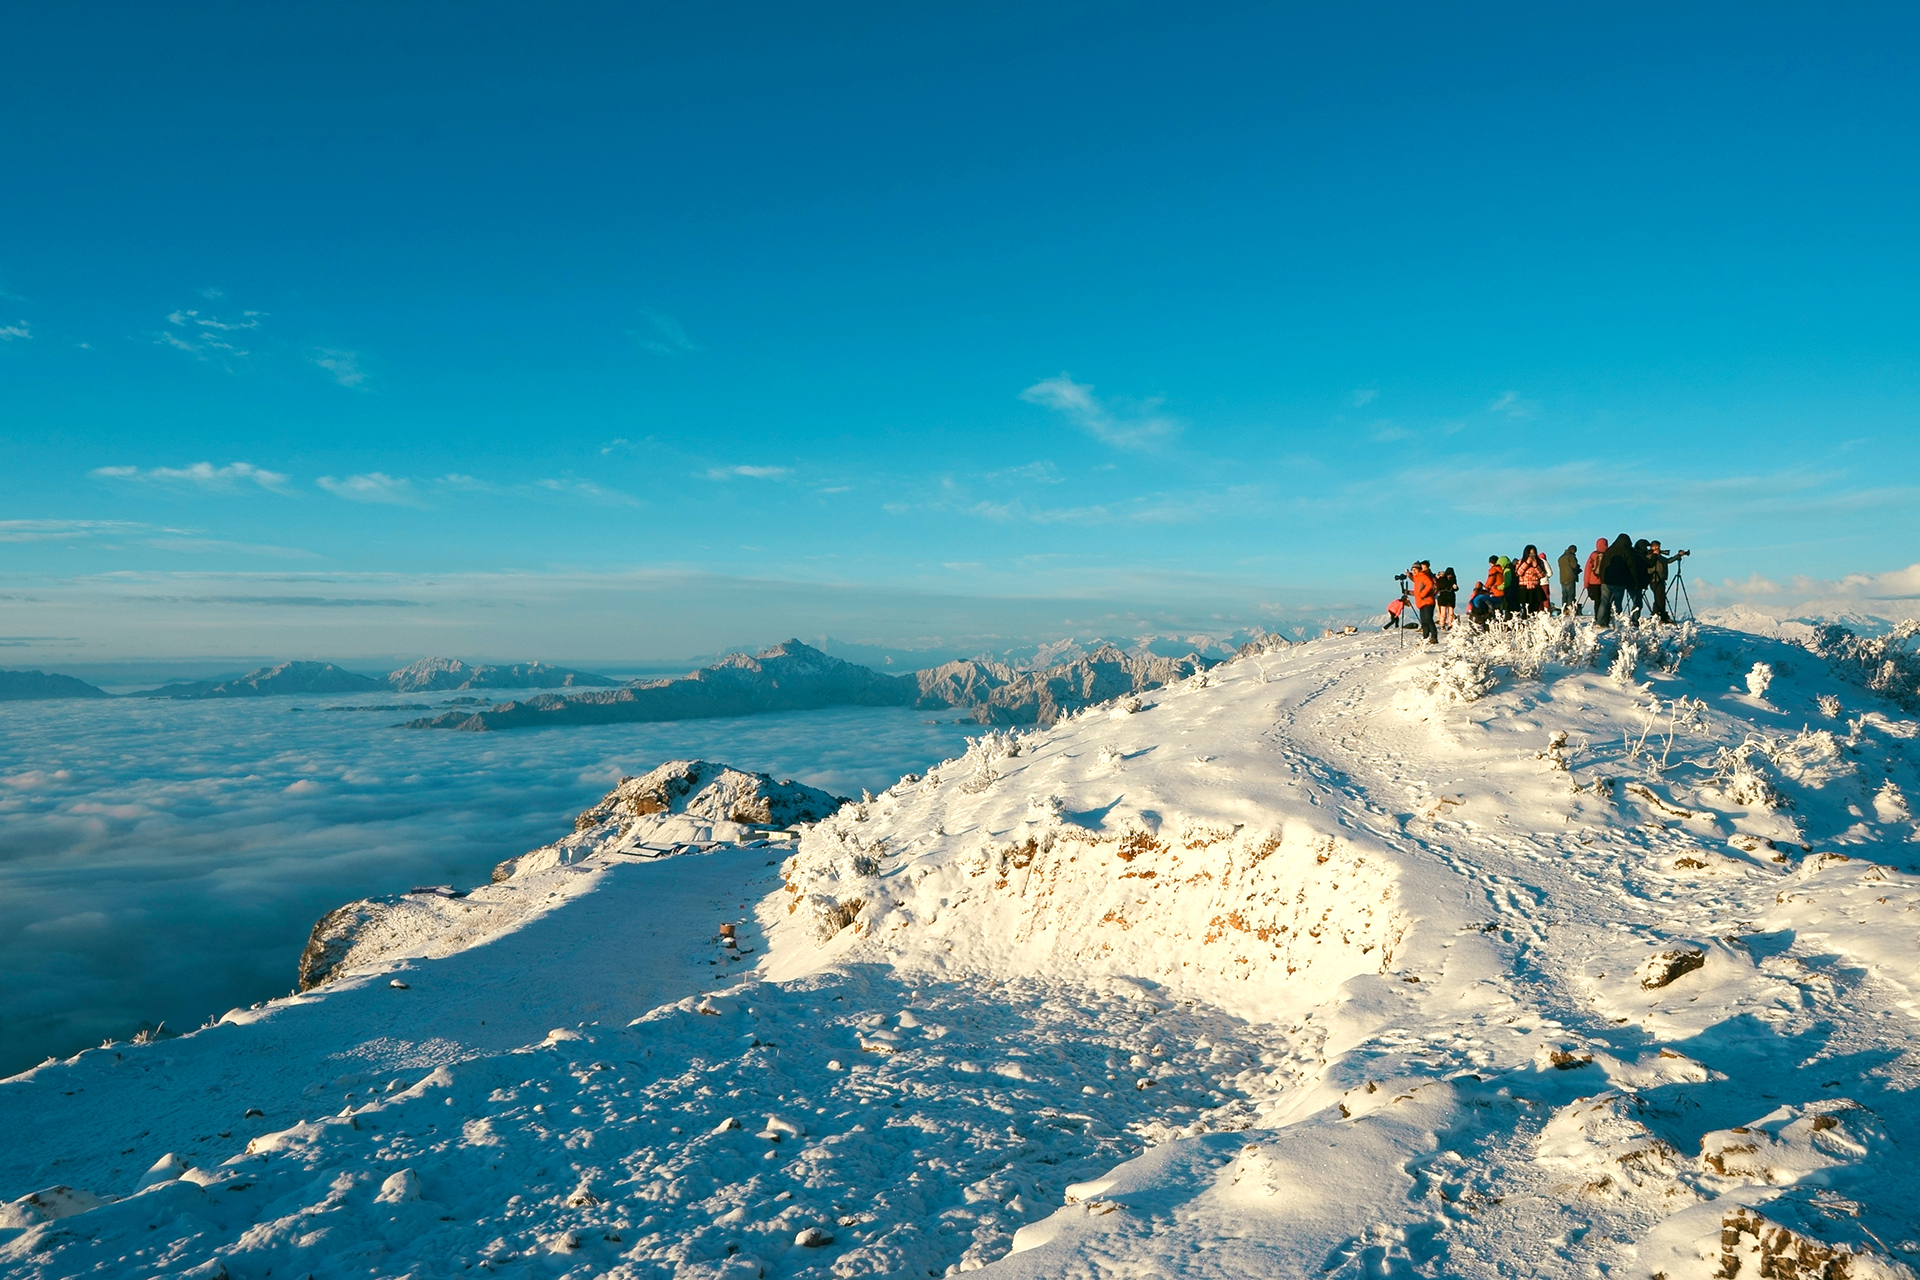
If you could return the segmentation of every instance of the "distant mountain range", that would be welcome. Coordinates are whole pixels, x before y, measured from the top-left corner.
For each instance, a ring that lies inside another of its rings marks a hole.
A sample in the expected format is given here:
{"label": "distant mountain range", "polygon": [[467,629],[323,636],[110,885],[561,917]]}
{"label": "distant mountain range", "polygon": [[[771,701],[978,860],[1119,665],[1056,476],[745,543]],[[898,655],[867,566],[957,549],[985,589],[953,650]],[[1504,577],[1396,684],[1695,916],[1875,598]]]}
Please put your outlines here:
{"label": "distant mountain range", "polygon": [[[480,666],[449,658],[427,658],[378,678],[319,661],[288,661],[227,679],[173,683],[128,696],[153,699],[196,700],[281,696],[537,689],[581,690],[570,694],[545,693],[479,710],[460,709],[412,721],[408,727],[479,731],[548,725],[673,721],[847,705],[895,706],[962,710],[982,724],[1048,724],[1084,706],[1171,683],[1223,659],[1197,652],[1165,656],[1142,645],[1126,651],[1110,643],[1057,642],[1019,664],[983,656],[952,661],[897,677],[845,660],[793,639],[753,656],[734,654],[686,676],[621,683],[606,676],[536,662]],[[0,672],[0,701],[63,698],[104,698],[112,695],[73,677],[35,672]]]}
{"label": "distant mountain range", "polygon": [[99,688],[73,677],[33,671],[0,671],[0,701],[29,701],[80,698],[104,698],[112,696]]}
{"label": "distant mountain range", "polygon": [[1026,672],[985,659],[960,660],[903,676],[891,676],[830,656],[794,638],[754,656],[736,654],[682,678],[633,682],[625,687],[566,696],[545,694],[480,711],[454,711],[410,721],[407,727],[485,731],[538,726],[648,722],[721,717],[842,705],[909,706],[924,709],[964,709],[982,724],[1048,724],[1084,706],[1167,684],[1213,666],[1217,660],[1191,654],[1176,658],[1125,653],[1109,644],[1068,662]]}
{"label": "distant mountain range", "polygon": [[510,689],[581,687],[610,687],[619,683],[609,678],[537,662],[506,666],[470,665],[456,659],[428,658],[391,672],[383,680],[351,672],[327,662],[295,661],[258,669],[235,679],[222,682],[204,681],[168,685],[133,696],[170,699],[193,699],[266,696],[290,694],[338,694],[390,690],[403,693],[454,691],[495,688]]}

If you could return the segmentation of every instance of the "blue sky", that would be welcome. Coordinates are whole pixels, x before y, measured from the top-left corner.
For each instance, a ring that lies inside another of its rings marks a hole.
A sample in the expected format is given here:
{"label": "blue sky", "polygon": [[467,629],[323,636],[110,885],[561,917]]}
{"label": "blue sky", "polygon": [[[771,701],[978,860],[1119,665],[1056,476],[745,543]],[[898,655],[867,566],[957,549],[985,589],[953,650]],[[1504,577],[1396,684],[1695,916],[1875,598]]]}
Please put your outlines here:
{"label": "blue sky", "polygon": [[1417,555],[1465,568],[1530,541],[1554,548],[1625,530],[1696,549],[1692,570],[1723,600],[1857,575],[1867,594],[1905,591],[1920,530],[1915,37],[1909,6],[1473,7],[1035,5],[996,6],[112,6],[15,14],[0,59],[0,164],[0,642],[5,665],[186,655],[670,657],[797,632],[900,645],[1147,629],[1226,629],[1376,610],[1392,573]]}

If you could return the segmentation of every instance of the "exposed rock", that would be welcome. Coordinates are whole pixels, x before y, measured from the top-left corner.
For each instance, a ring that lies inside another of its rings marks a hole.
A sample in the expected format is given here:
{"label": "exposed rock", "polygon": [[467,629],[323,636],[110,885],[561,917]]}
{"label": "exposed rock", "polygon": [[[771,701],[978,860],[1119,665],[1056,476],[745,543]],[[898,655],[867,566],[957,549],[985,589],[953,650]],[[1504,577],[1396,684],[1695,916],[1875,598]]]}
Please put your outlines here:
{"label": "exposed rock", "polygon": [[307,991],[332,980],[352,949],[359,934],[368,925],[385,917],[391,909],[391,902],[379,900],[361,900],[335,909],[324,916],[315,924],[298,962],[297,983],[299,991]]}
{"label": "exposed rock", "polygon": [[534,689],[588,687],[616,687],[620,682],[608,677],[536,662],[503,666],[471,665],[456,659],[427,658],[390,673],[385,680],[395,691],[404,693],[491,689]]}
{"label": "exposed rock", "polygon": [[1657,953],[1642,963],[1637,972],[1642,988],[1650,990],[1665,987],[1684,974],[1702,968],[1706,960],[1705,952],[1697,948],[1680,948]]}
{"label": "exposed rock", "polygon": [[15,701],[111,697],[104,691],[75,677],[31,671],[0,671],[0,702]]}
{"label": "exposed rock", "polygon": [[789,827],[797,823],[815,823],[832,814],[845,800],[789,780],[776,782],[769,774],[743,772],[723,764],[695,760],[666,762],[642,776],[626,778],[600,802],[575,818],[575,831],[582,831],[620,815],[635,818],[667,813],[752,826]]}
{"label": "exposed rock", "polygon": [[355,693],[379,691],[386,688],[385,682],[345,670],[333,664],[313,661],[290,661],[271,667],[259,668],[241,677],[225,682],[202,681],[164,686],[135,696],[162,699],[193,699],[308,694]]}
{"label": "exposed rock", "polygon": [[753,838],[755,829],[817,823],[833,813],[848,800],[789,780],[775,781],[770,775],[741,771],[722,764],[697,760],[667,762],[639,777],[626,778],[600,802],[575,818],[575,834],[553,845],[503,861],[493,870],[492,881],[501,883],[525,868],[570,863],[599,850],[616,846],[663,849],[679,845]]}

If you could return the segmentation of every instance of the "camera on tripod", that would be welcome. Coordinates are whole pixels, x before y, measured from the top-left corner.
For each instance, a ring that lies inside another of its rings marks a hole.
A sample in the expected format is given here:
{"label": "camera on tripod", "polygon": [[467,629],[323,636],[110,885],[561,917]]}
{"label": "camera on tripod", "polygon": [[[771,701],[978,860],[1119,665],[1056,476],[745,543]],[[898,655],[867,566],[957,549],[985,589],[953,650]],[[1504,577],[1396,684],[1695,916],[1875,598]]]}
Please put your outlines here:
{"label": "camera on tripod", "polygon": [[1402,589],[1406,590],[1410,582],[1410,575],[1403,573],[1394,575],[1396,581],[1401,584]]}

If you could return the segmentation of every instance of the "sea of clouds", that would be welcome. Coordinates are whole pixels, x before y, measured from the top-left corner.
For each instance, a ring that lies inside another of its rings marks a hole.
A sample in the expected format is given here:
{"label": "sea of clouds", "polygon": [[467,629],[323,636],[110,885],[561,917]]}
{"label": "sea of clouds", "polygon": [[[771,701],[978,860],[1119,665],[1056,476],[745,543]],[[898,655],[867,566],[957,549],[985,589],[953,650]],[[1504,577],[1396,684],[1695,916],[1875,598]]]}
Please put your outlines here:
{"label": "sea of clouds", "polygon": [[638,774],[669,758],[706,758],[856,796],[961,752],[974,725],[930,722],[927,713],[893,708],[842,708],[731,719],[480,734],[399,729],[395,723],[422,713],[339,710],[394,700],[389,696],[180,702],[128,700],[0,704],[0,1076],[158,1022],[175,1031],[292,988],[297,958],[314,919],[346,901],[427,884],[484,882],[496,861],[555,840],[623,774]]}

